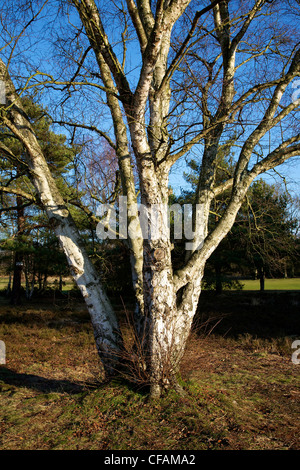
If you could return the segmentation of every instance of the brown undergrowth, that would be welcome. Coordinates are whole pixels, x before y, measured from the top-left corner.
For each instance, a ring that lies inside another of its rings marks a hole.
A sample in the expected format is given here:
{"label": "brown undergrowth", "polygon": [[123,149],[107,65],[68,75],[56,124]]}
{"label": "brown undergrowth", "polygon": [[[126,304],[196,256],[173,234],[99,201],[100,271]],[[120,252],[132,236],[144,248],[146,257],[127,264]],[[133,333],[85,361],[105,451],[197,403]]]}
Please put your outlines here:
{"label": "brown undergrowth", "polygon": [[[295,310],[285,310],[285,318],[280,325],[282,332],[277,329],[277,312],[273,310],[273,323],[264,322],[264,316],[258,309],[244,305],[235,311],[223,301],[223,312],[218,305],[212,309],[208,299],[203,304],[200,323],[196,321],[182,364],[182,385],[188,393],[183,398],[172,391],[157,401],[149,400],[145,389],[120,379],[107,383],[103,383],[101,369],[88,316],[84,306],[77,301],[72,305],[52,305],[46,302],[36,302],[12,309],[2,297],[0,308],[0,339],[6,342],[7,364],[0,366],[0,449],[97,449],[206,450],[210,449],[263,450],[299,449],[298,421],[300,408],[299,366],[291,362],[291,344],[293,337],[288,328],[295,320]],[[248,321],[254,326],[253,330],[247,327]],[[119,315],[124,313],[120,306]]]}

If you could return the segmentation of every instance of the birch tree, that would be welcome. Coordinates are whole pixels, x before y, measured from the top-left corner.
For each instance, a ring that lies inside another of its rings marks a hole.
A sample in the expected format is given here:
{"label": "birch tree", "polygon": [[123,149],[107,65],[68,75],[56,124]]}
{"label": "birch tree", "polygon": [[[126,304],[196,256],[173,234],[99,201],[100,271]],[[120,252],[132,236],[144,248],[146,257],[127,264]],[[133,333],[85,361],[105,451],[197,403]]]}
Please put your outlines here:
{"label": "birch tree", "polygon": [[[300,73],[300,51],[297,33],[297,8],[286,2],[266,0],[221,0],[202,2],[191,0],[130,0],[105,3],[93,0],[70,0],[56,4],[65,6],[62,15],[69,28],[75,27],[73,46],[69,49],[68,63],[73,63],[73,73],[50,73],[34,66],[23,87],[53,87],[66,97],[83,89],[97,89],[102,95],[101,106],[106,106],[114,134],[108,134],[104,123],[96,129],[116,151],[123,193],[127,198],[127,217],[136,235],[125,240],[130,249],[133,285],[136,295],[135,328],[140,347],[141,367],[147,371],[152,396],[159,396],[164,389],[177,386],[180,364],[198,305],[205,263],[230,230],[250,185],[257,176],[299,155],[299,99],[292,99],[293,85]],[[7,101],[1,112],[2,123],[24,144],[32,180],[68,259],[74,278],[81,290],[92,318],[97,346],[107,372],[117,369],[123,346],[120,329],[114,312],[94,268],[86,254],[76,227],[58,190],[21,104],[5,63],[0,61],[0,79],[6,82]],[[175,271],[172,265],[172,246],[167,221],[168,215],[169,178],[172,167],[192,153],[198,158],[200,168],[193,219],[193,238],[180,268]],[[235,135],[233,173],[221,184],[217,184],[218,150],[231,133]],[[209,231],[208,224],[212,201],[224,191],[231,191],[227,206],[213,230]],[[140,199],[146,211],[149,237],[143,236],[138,210],[137,186]],[[77,119],[69,115],[66,125],[95,130],[95,126]],[[159,231],[159,237],[151,235],[153,208],[155,206],[155,224]],[[61,45],[68,54],[66,38]],[[134,76],[130,73],[129,62],[135,69]],[[90,112],[97,113],[97,107],[91,105]],[[113,13],[116,24],[110,25]],[[67,101],[60,100],[62,109]]]}

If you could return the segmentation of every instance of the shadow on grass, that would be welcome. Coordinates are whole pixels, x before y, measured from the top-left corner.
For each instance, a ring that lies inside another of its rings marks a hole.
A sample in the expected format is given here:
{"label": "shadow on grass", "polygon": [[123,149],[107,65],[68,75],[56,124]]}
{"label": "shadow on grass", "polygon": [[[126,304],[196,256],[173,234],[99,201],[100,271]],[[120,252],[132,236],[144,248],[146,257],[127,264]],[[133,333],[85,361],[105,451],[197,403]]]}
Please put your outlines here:
{"label": "shadow on grass", "polygon": [[71,310],[66,312],[58,310],[52,309],[48,305],[48,311],[41,311],[36,313],[32,310],[22,312],[21,308],[16,309],[10,308],[3,312],[3,308],[0,312],[0,324],[25,326],[34,327],[45,327],[52,329],[60,330],[65,327],[70,327],[76,330],[82,330],[82,327],[90,327],[91,323],[89,318],[85,311],[74,313]]}
{"label": "shadow on grass", "polygon": [[79,384],[66,380],[50,379],[42,377],[37,375],[31,374],[19,373],[3,366],[0,366],[0,391],[1,389],[1,382],[10,385],[17,387],[23,387],[32,389],[42,393],[61,393],[76,394],[84,392],[90,389],[96,388],[96,384]]}
{"label": "shadow on grass", "polygon": [[250,334],[260,338],[279,338],[285,336],[294,336],[300,334],[299,306],[300,306],[300,292],[273,293],[269,292],[258,293],[252,292],[225,292],[221,295],[217,295],[213,292],[205,291],[201,294],[199,308],[194,322],[196,327],[203,331],[203,326],[207,325],[207,331],[213,330],[213,334],[223,336],[236,338],[240,335]]}

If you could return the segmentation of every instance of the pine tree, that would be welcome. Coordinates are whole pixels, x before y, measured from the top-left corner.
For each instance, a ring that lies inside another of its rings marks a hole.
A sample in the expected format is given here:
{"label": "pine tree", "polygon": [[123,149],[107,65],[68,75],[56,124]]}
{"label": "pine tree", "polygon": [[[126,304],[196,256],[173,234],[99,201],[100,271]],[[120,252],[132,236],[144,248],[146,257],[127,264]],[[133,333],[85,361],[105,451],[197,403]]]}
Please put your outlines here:
{"label": "pine tree", "polygon": [[[13,273],[13,282],[11,292],[11,304],[16,305],[21,302],[21,277],[25,274],[27,297],[29,290],[28,282],[29,277],[28,266],[25,266],[25,261],[29,262],[29,253],[33,256],[40,257],[41,244],[44,240],[48,245],[47,238],[41,235],[41,231],[49,230],[49,221],[45,219],[43,208],[40,205],[29,176],[24,148],[16,138],[5,129],[1,128],[0,137],[1,144],[0,153],[2,157],[0,171],[1,185],[0,189],[2,202],[0,212],[3,221],[11,226],[10,237],[14,242],[9,244],[7,240],[3,240],[2,247],[13,249],[14,254]],[[77,196],[76,191],[67,180],[72,164],[77,148],[67,145],[65,135],[57,134],[51,130],[51,121],[46,112],[31,96],[24,96],[22,100],[22,104],[34,130],[52,173],[55,178],[60,189],[67,199]],[[39,250],[35,241],[37,229],[39,232]],[[34,286],[35,273],[31,272],[31,278]],[[52,259],[56,258],[52,243]],[[73,212],[79,212],[75,207]],[[38,262],[32,264],[38,266]],[[7,149],[6,153],[3,149]],[[78,216],[82,218],[82,214]]]}

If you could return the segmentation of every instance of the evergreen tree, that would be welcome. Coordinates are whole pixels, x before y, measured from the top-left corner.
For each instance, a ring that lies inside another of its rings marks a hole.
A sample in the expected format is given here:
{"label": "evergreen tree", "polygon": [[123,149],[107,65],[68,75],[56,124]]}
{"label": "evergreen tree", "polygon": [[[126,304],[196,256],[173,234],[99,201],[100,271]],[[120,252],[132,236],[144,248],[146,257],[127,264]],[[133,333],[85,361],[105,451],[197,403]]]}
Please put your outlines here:
{"label": "evergreen tree", "polygon": [[[53,233],[51,246],[45,232],[41,237],[41,230],[51,232],[51,228],[37,197],[33,186],[29,178],[24,148],[17,139],[4,128],[0,128],[0,140],[1,144],[0,151],[1,160],[0,167],[0,181],[1,205],[0,209],[1,221],[8,229],[8,238],[2,241],[2,249],[12,249],[14,253],[13,274],[13,281],[11,293],[11,303],[15,305],[19,304],[21,300],[21,282],[22,274],[25,274],[27,296],[34,290],[29,287],[29,278],[31,277],[30,283],[34,286],[35,276],[41,273],[37,266],[43,266],[44,274],[43,286],[46,285],[47,272],[51,271],[49,264],[54,263],[57,258],[57,242],[53,243]],[[60,189],[67,199],[76,198],[76,191],[68,180],[77,148],[67,145],[65,135],[57,134],[51,130],[51,122],[45,110],[31,96],[24,96],[22,100],[22,104],[39,141],[41,147],[49,165],[52,174],[55,178]],[[47,262],[41,263],[41,250],[48,250]],[[61,257],[62,266],[61,271],[65,271],[66,261]],[[75,207],[72,212],[80,212]],[[31,265],[31,274],[29,269]]]}
{"label": "evergreen tree", "polygon": [[[252,184],[236,218],[236,221],[228,235],[221,243],[209,259],[206,266],[205,275],[206,286],[214,286],[217,292],[220,293],[226,280],[225,272],[232,275],[242,273],[248,276],[258,277],[260,281],[260,290],[264,290],[264,282],[265,276],[288,276],[288,267],[291,275],[293,271],[292,266],[296,259],[297,241],[295,231],[297,227],[297,218],[292,215],[290,210],[293,203],[290,196],[275,185],[270,185],[261,178]],[[192,190],[185,190],[179,200],[183,203],[193,203],[196,189],[198,183],[199,165],[193,159],[189,164],[191,171],[185,173],[185,180],[192,185]],[[231,158],[231,146],[229,142],[220,150],[219,170],[217,174],[218,182],[221,185],[223,174],[227,177],[232,173]],[[212,231],[224,212],[229,195],[224,192],[221,197],[214,198],[212,209],[209,220],[209,231]]]}

